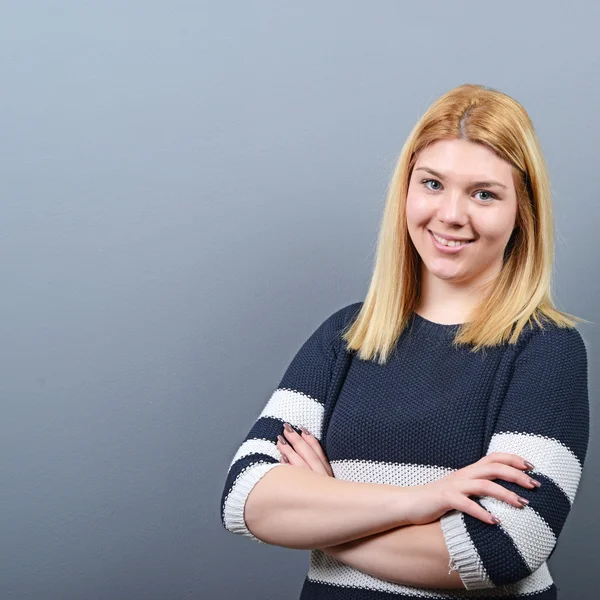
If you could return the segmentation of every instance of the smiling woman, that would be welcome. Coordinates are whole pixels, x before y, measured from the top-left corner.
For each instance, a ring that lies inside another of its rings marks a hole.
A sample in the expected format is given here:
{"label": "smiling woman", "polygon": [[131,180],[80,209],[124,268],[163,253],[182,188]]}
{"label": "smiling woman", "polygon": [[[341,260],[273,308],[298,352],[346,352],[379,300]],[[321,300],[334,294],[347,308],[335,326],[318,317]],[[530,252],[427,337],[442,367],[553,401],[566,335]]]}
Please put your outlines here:
{"label": "smiling woman", "polygon": [[[450,285],[455,292],[450,295],[459,306],[446,308],[464,311],[459,317],[464,317],[483,300],[485,290],[482,283],[496,278],[503,265],[503,251],[516,227],[517,197],[511,165],[482,144],[462,139],[435,141],[420,152],[411,176],[406,203],[406,219],[411,240],[423,262],[422,276],[424,285],[431,295],[448,294]],[[423,172],[435,175],[439,179],[423,179]]]}
{"label": "smiling woman", "polygon": [[586,346],[575,325],[581,319],[556,309],[550,295],[553,254],[553,224],[549,178],[532,123],[522,105],[503,93],[476,85],[460,85],[434,103],[414,127],[402,149],[390,185],[379,235],[374,271],[365,300],[348,304],[328,315],[301,346],[231,461],[221,500],[221,520],[228,531],[287,548],[311,549],[310,563],[300,600],[387,600],[427,598],[465,598],[465,588],[484,598],[555,600],[558,592],[547,564],[574,503],[587,453],[589,429]]}

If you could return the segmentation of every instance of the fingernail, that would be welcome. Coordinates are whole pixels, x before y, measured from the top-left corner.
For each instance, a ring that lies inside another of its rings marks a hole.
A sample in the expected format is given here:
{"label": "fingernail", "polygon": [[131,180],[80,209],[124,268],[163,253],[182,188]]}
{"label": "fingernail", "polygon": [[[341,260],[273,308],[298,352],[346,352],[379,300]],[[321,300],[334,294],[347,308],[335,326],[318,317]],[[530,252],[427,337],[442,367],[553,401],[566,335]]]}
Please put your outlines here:
{"label": "fingernail", "polygon": [[300,428],[304,434],[309,435],[310,435],[310,433],[305,427],[301,426],[300,427]]}
{"label": "fingernail", "polygon": [[495,516],[492,516],[491,520],[496,524],[500,524],[500,520]]}
{"label": "fingernail", "polygon": [[277,435],[278,439],[282,444],[288,444],[287,440],[282,436],[281,435]]}
{"label": "fingernail", "polygon": [[289,463],[289,462],[288,458],[284,455],[282,455],[282,461],[285,463]]}
{"label": "fingernail", "polygon": [[529,503],[530,502],[526,499],[521,497],[518,497],[518,501],[522,504],[524,505],[528,505]]}
{"label": "fingernail", "polygon": [[535,468],[534,465],[529,462],[530,461],[525,460],[524,463],[526,467],[530,470],[533,470]]}
{"label": "fingernail", "polygon": [[284,423],[284,427],[289,433],[294,432],[294,431],[290,424],[288,423]]}
{"label": "fingernail", "polygon": [[535,486],[539,488],[541,486],[541,482],[538,481],[530,478],[530,483]]}

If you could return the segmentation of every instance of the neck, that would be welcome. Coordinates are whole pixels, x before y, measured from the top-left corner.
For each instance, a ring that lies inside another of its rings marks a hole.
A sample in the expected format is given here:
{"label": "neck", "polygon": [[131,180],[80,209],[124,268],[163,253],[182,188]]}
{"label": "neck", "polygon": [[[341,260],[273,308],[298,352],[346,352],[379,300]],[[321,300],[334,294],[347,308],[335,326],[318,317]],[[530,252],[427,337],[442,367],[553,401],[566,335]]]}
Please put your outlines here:
{"label": "neck", "polygon": [[442,279],[434,275],[422,264],[422,269],[420,298],[415,312],[427,319],[439,323],[445,323],[449,324],[462,323],[469,320],[473,312],[485,299],[490,292],[497,273],[489,274],[485,277],[481,276],[476,280],[467,280],[459,281]]}

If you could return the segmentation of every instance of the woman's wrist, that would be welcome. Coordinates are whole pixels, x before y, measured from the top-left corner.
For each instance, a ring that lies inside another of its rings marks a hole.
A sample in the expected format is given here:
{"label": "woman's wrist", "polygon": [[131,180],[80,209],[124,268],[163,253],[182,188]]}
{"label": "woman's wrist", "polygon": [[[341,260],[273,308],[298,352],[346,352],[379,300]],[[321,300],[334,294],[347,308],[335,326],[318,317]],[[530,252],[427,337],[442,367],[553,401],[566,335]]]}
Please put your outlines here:
{"label": "woman's wrist", "polygon": [[412,525],[411,514],[413,514],[413,504],[417,501],[415,489],[422,486],[390,486],[390,510],[392,517],[397,523],[397,527]]}

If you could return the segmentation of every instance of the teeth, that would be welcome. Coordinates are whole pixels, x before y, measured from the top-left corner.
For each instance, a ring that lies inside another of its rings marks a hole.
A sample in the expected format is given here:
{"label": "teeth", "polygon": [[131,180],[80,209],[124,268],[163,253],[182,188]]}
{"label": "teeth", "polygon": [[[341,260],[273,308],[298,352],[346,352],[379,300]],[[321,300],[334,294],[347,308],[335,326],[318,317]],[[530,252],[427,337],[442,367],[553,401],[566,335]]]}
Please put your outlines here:
{"label": "teeth", "polygon": [[440,243],[447,246],[451,247],[468,244],[471,241],[464,241],[452,240],[454,241],[447,240],[438,236],[432,232],[433,237]]}

